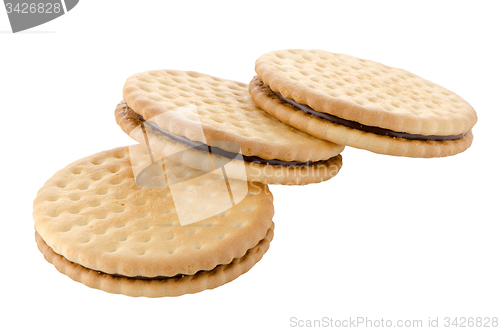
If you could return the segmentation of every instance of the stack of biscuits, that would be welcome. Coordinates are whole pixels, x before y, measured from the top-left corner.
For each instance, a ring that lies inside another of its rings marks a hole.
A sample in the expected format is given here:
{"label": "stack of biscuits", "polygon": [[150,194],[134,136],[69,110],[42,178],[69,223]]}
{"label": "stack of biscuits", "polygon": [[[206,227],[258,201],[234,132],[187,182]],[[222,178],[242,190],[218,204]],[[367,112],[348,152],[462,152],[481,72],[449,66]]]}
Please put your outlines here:
{"label": "stack of biscuits", "polygon": [[324,51],[291,49],[271,52],[261,56],[255,63],[256,76],[247,84],[189,71],[155,70],[134,74],[125,81],[122,100],[114,110],[117,123],[137,144],[101,152],[76,161],[53,175],[39,191],[34,203],[35,238],[41,253],[63,274],[90,287],[113,293],[145,297],[177,296],[215,288],[233,280],[247,271],[264,256],[273,237],[273,200],[268,184],[303,185],[325,181],[337,175],[342,165],[341,151],[347,146],[387,155],[424,158],[450,156],[465,151],[472,143],[472,129],[477,119],[475,111],[467,102],[451,91],[404,70],[342,54]]}

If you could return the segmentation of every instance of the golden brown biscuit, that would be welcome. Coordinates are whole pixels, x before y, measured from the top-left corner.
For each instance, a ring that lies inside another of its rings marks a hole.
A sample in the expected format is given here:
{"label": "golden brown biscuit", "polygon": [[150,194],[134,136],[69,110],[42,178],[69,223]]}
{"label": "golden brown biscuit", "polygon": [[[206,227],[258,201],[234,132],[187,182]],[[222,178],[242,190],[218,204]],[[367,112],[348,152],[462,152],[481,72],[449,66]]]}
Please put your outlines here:
{"label": "golden brown biscuit", "polygon": [[231,281],[248,271],[259,261],[266,252],[273,237],[274,224],[268,231],[265,237],[254,247],[250,249],[241,258],[237,258],[228,264],[218,266],[211,270],[198,272],[193,275],[181,275],[173,277],[159,277],[150,279],[129,277],[108,274],[86,268],[78,264],[71,262],[62,256],[54,252],[44,241],[35,231],[35,238],[39,249],[47,261],[53,264],[58,271],[76,281],[84,284],[89,287],[116,294],[122,294],[136,297],[140,296],[151,297],[177,296],[195,293],[208,289],[213,289]]}
{"label": "golden brown biscuit", "polygon": [[[136,176],[137,168],[148,170],[143,163],[150,155],[139,156],[139,160],[131,160],[132,146],[98,153],[75,162],[56,173],[39,191],[33,205],[33,215],[36,231],[43,243],[38,239],[44,253],[54,257],[44,246],[44,242],[57,255],[82,268],[84,275],[108,275],[130,279],[138,286],[123,294],[154,296],[169,295],[171,289],[163,289],[157,285],[148,285],[142,290],[144,283],[135,281],[139,278],[148,281],[159,277],[163,280],[172,277],[189,276],[204,271],[214,271],[219,265],[241,264],[241,259],[246,260],[244,265],[230,268],[230,274],[209,285],[210,275],[206,280],[193,282],[187,278],[182,290],[172,290],[175,295],[194,292],[223,284],[223,278],[229,281],[237,277],[237,269],[243,273],[251,267],[251,261],[257,262],[267,247],[264,239],[271,241],[273,225],[272,218],[274,212],[271,194],[265,184],[230,181],[230,195],[224,179],[217,175],[203,172],[168,161],[161,165],[167,170],[166,175],[147,174],[150,183],[163,178],[169,183],[164,187],[148,188],[138,184],[145,171]],[[201,211],[219,210],[224,210],[216,215],[207,214],[198,221],[185,225],[181,224],[183,210],[196,216]],[[178,281],[160,282],[167,286]],[[119,286],[109,290],[118,294]],[[240,199],[236,198],[240,192],[245,193]],[[260,249],[251,251],[261,243]],[[107,290],[108,285],[103,285],[102,289]],[[150,291],[155,287],[160,292]]]}
{"label": "golden brown biscuit", "polygon": [[[326,180],[337,174],[341,165],[339,153],[343,150],[343,146],[315,138],[281,122],[260,109],[253,101],[248,93],[248,85],[199,73],[170,70],[156,70],[136,74],[127,79],[123,89],[124,103],[118,105],[115,115],[122,129],[134,139],[140,142],[145,139],[131,133],[140,121],[157,129],[152,132],[156,136],[145,140],[156,140],[151,144],[156,146],[154,152],[158,153],[165,149],[160,144],[165,136],[171,141],[181,142],[185,145],[201,144],[213,147],[217,143],[221,153],[212,150],[212,154],[218,154],[231,159],[226,153],[230,152],[242,155],[246,169],[253,168],[246,179],[271,184],[306,184]],[[190,167],[201,168],[190,163]]]}
{"label": "golden brown biscuit", "polygon": [[251,82],[249,90],[255,102],[266,111],[282,121],[303,131],[322,139],[383,154],[414,157],[433,157],[453,155],[462,152],[472,144],[472,128],[477,120],[475,111],[467,102],[452,92],[404,70],[386,66],[382,64],[345,55],[316,50],[297,50],[292,49],[270,52],[260,57],[256,62],[255,68],[258,75]]}
{"label": "golden brown biscuit", "polygon": [[299,185],[322,182],[335,176],[339,171],[342,165],[342,158],[340,154],[325,161],[318,161],[308,165],[284,166],[247,162],[242,159],[237,159],[230,163],[227,157],[213,153],[208,158],[206,152],[192,148],[187,149],[184,143],[174,140],[152,128],[148,123],[142,123],[137,114],[129,108],[123,100],[117,107],[115,111],[116,120],[122,130],[135,140],[148,146],[159,155],[168,155],[170,160],[207,172],[213,171],[212,161],[218,164],[224,164],[228,176],[242,180],[254,181],[266,184]]}

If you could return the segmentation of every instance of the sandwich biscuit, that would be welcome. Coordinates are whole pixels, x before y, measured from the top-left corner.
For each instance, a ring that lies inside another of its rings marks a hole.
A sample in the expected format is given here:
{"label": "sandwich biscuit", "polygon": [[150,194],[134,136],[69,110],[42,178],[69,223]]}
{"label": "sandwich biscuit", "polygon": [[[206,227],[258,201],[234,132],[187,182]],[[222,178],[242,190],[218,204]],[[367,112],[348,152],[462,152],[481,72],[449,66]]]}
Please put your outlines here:
{"label": "sandwich biscuit", "polygon": [[300,185],[319,182],[329,179],[337,174],[342,164],[342,159],[339,153],[343,150],[343,146],[313,137],[281,122],[258,107],[248,93],[248,85],[194,72],[188,72],[172,70],[155,70],[136,74],[127,79],[123,89],[124,102],[119,103],[115,111],[116,120],[124,132],[140,143],[147,143],[155,154],[170,158],[194,168],[209,172],[212,163],[227,163],[232,159],[244,169],[244,179],[241,171],[232,171],[231,166],[227,172],[228,176],[244,180],[261,182],[268,184],[291,184]]}
{"label": "sandwich biscuit", "polygon": [[[211,289],[233,280],[250,269],[266,252],[272,239],[274,226],[272,219],[274,213],[272,196],[265,184],[232,181],[230,189],[235,197],[240,191],[245,193],[237,204],[228,199],[228,188],[218,175],[206,173],[166,160],[160,162],[160,174],[147,173],[150,166],[143,165],[150,157],[146,152],[138,162],[131,159],[132,146],[104,151],[77,161],[57,172],[39,191],[33,205],[36,241],[41,252],[60,272],[85,285],[112,293],[146,297],[176,296]],[[225,211],[186,225],[180,223],[179,211],[184,203],[194,213],[209,209],[216,205],[227,204]],[[188,182],[181,193],[178,189],[175,197],[173,186]],[[167,181],[169,185],[148,185],[163,180]],[[204,203],[194,203],[197,197],[206,198]],[[142,171],[137,176],[135,167]],[[161,170],[168,170],[166,176]]]}
{"label": "sandwich biscuit", "polygon": [[477,120],[476,112],[466,101],[451,91],[404,70],[387,66],[373,61],[361,59],[346,55],[317,50],[290,49],[271,52],[263,55],[256,61],[255,68],[257,75],[249,84],[249,91],[254,101],[263,109],[280,120],[298,129],[321,139],[382,154],[412,157],[439,157],[453,155],[464,151],[471,145],[473,136],[471,130]]}

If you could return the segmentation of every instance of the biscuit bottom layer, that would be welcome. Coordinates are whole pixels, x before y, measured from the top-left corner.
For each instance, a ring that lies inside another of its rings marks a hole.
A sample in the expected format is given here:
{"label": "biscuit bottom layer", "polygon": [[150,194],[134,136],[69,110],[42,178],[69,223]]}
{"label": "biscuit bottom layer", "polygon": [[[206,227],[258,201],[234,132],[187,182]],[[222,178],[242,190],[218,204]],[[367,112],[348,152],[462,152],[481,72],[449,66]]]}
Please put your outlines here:
{"label": "biscuit bottom layer", "polygon": [[327,160],[299,162],[301,161],[284,161],[276,159],[263,159],[257,156],[248,156],[237,153],[227,151],[217,147],[209,146],[201,142],[193,141],[185,137],[175,135],[161,128],[155,124],[145,120],[142,115],[135,113],[141,121],[149,125],[152,129],[165,136],[171,139],[189,146],[197,150],[203,151],[216,154],[231,159],[233,159],[241,155],[244,161],[252,163],[277,166],[285,166],[289,167],[298,166],[312,166]]}
{"label": "biscuit bottom layer", "polygon": [[397,138],[402,138],[410,140],[437,141],[444,141],[462,139],[467,133],[456,135],[448,135],[444,136],[438,135],[420,135],[394,131],[387,129],[362,124],[354,121],[348,120],[329,114],[317,111],[306,105],[298,103],[294,100],[283,97],[280,93],[272,91],[269,86],[262,83],[263,87],[267,88],[272,92],[282,101],[293,106],[294,108],[321,119],[332,123],[342,125],[354,129],[369,133]]}
{"label": "biscuit bottom layer", "polygon": [[[133,282],[133,284],[148,286],[148,284],[154,284],[167,287],[172,286],[171,293],[155,295],[150,293],[135,295],[132,296],[148,296],[152,297],[161,296],[175,296],[190,293],[194,293],[204,289],[213,288],[224,284],[236,278],[250,269],[253,265],[259,261],[268,249],[274,235],[274,224],[268,229],[264,238],[259,241],[256,246],[247,250],[247,252],[241,257],[233,259],[230,263],[217,265],[213,270],[201,270],[191,275],[180,274],[175,276],[142,277],[140,276],[132,277],[116,274],[110,274],[87,268],[79,264],[69,261],[63,256],[53,251],[53,250],[35,230],[35,239],[39,249],[47,261],[53,264],[59,272],[65,274],[74,280],[81,282],[90,287],[102,289],[108,292],[132,295],[131,293],[123,293],[121,290],[117,291],[100,287],[98,282],[105,282],[111,280],[120,284],[125,284],[119,282]],[[211,282],[206,278],[215,277],[220,277],[220,273],[227,273],[223,279],[213,281],[215,286],[207,285]],[[177,287],[183,282],[186,282],[186,286],[192,287],[181,290]]]}

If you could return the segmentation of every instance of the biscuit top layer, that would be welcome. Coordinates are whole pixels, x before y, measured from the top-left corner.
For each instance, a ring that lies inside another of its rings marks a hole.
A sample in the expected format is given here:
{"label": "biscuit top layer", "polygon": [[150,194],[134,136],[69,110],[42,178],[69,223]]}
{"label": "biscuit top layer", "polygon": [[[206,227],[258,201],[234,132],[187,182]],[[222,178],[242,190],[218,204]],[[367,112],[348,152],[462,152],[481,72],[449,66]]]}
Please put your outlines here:
{"label": "biscuit top layer", "polygon": [[[123,89],[124,100],[134,111],[153,123],[177,136],[183,136],[193,141],[207,142],[214,141],[226,141],[238,143],[243,154],[249,156],[257,156],[264,159],[276,159],[284,161],[310,161],[325,160],[339,154],[343,147],[333,143],[318,139],[285,124],[268,114],[257,106],[249,94],[247,84],[218,78],[198,73],[170,70],[156,70],[136,74],[128,78]],[[200,121],[204,131],[199,130]]]}
{"label": "biscuit top layer", "polygon": [[366,125],[375,126],[400,132],[424,135],[454,135],[463,134],[470,130],[477,121],[476,112],[466,101],[451,91],[404,70],[387,66],[373,61],[365,60],[346,55],[317,50],[291,50],[272,51],[263,55],[256,62],[255,69],[260,79],[274,91],[301,104],[307,105],[315,110]]}
{"label": "biscuit top layer", "polygon": [[[171,162],[165,165],[169,170],[169,186],[164,188],[145,188],[136,183],[129,155],[129,148],[125,147],[103,152],[84,158],[69,165],[55,174],[39,191],[33,205],[33,214],[36,230],[53,250],[67,259],[87,268],[111,274],[117,274],[131,277],[140,276],[146,277],[173,276],[180,274],[193,274],[200,270],[210,270],[220,264],[228,264],[234,259],[242,256],[262,239],[272,225],[273,207],[272,196],[265,184],[231,181],[231,189],[234,194],[248,185],[248,192],[241,202],[221,213],[192,224],[181,226],[176,208],[180,204],[189,204],[193,193],[206,197],[206,203],[189,206],[193,213],[212,207],[210,204],[226,204],[230,207],[232,203],[228,196],[226,183],[217,176],[207,177],[205,173]],[[172,196],[172,185],[192,176],[184,194]],[[146,153],[135,166],[140,166],[151,160]]]}

